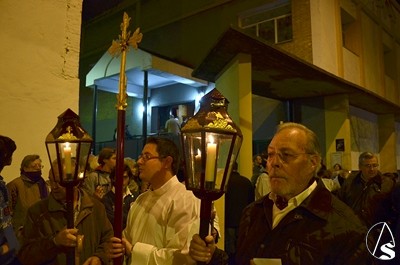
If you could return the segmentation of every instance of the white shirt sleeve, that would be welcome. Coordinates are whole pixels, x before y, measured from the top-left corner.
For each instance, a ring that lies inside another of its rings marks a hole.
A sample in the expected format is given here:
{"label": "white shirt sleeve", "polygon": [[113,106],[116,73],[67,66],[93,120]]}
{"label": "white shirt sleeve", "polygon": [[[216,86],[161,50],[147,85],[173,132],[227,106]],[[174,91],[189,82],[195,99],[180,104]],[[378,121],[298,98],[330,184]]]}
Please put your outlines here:
{"label": "white shirt sleeve", "polygon": [[264,172],[265,173],[261,173],[257,180],[255,190],[255,199],[257,200],[268,194],[271,190],[270,189],[270,185],[269,178],[268,174]]}

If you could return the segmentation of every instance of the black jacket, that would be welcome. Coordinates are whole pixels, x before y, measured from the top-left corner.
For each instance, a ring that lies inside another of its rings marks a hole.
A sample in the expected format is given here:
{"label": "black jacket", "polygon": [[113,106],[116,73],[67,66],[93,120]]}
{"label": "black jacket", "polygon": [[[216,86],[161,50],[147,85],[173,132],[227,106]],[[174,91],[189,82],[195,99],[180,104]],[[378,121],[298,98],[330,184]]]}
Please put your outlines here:
{"label": "black jacket", "polygon": [[251,203],[254,202],[255,195],[254,194],[254,188],[249,179],[241,175],[237,172],[232,172],[229,179],[227,189],[225,196],[225,227],[235,228],[239,226],[240,220],[241,215],[244,208]]}
{"label": "black jacket", "polygon": [[354,210],[354,211],[366,225],[368,228],[379,222],[387,222],[391,220],[391,205],[390,196],[395,184],[393,177],[389,175],[378,173],[378,175],[366,182],[361,178],[361,171],[349,176],[344,183],[344,184],[339,190],[337,195],[340,199]]}
{"label": "black jacket", "polygon": [[309,265],[370,264],[372,259],[366,249],[365,243],[366,229],[352,210],[328,191],[320,182],[310,196],[303,201],[299,206],[287,214],[276,227],[272,230],[272,212],[273,202],[266,196],[250,205],[244,210],[241,220],[236,260],[236,264],[247,265],[252,258],[282,258],[282,265]]}
{"label": "black jacket", "polygon": [[[115,194],[111,189],[110,191],[106,193],[103,197],[101,201],[102,201],[104,205],[106,210],[107,216],[110,222],[114,225],[114,221],[115,201]],[[136,197],[132,194],[129,194],[123,198],[122,212],[123,216],[122,221],[123,222],[122,226],[123,230],[126,226],[127,220],[127,218],[131,204],[135,201]]]}

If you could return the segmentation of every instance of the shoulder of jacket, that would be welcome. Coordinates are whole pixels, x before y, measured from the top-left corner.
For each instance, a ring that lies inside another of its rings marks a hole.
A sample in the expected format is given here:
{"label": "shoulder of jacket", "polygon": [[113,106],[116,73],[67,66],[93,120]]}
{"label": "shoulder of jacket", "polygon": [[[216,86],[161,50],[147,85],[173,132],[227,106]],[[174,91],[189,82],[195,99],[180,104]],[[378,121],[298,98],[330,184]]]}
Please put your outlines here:
{"label": "shoulder of jacket", "polygon": [[38,215],[42,216],[43,215],[49,211],[49,201],[50,197],[43,199],[36,202],[28,208],[28,213],[35,216]]}
{"label": "shoulder of jacket", "polygon": [[14,186],[20,183],[23,183],[23,180],[21,176],[16,178],[15,178],[11,181],[6,184],[7,187],[12,186]]}

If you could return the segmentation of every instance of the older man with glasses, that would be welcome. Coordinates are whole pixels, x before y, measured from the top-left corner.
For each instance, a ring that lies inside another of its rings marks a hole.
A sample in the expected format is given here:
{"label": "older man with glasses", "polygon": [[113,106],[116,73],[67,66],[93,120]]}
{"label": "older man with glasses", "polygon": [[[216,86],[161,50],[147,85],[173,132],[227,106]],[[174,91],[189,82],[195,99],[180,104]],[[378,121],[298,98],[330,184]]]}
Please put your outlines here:
{"label": "older man with glasses", "polygon": [[[259,200],[247,206],[243,211],[239,227],[239,233],[235,264],[240,265],[271,264],[297,265],[301,264],[316,265],[371,264],[365,244],[365,238],[366,230],[359,219],[349,207],[335,197],[316,177],[321,164],[320,148],[316,134],[304,126],[296,123],[284,123],[278,126],[277,131],[268,147],[268,169],[271,192]],[[223,265],[221,250],[216,249],[213,240],[206,236],[207,243],[196,234],[190,244],[190,255],[194,260],[205,262],[209,265]]]}
{"label": "older man with glasses", "polygon": [[23,158],[20,169],[21,175],[7,184],[7,188],[11,196],[12,219],[14,230],[17,232],[21,230],[24,223],[28,208],[35,203],[40,200],[48,197],[49,189],[45,181],[42,176],[42,171],[43,165],[39,155],[35,154],[28,155]]}
{"label": "older man with glasses", "polygon": [[359,157],[359,171],[350,175],[345,181],[343,185],[338,192],[338,197],[353,209],[358,216],[363,220],[368,228],[379,222],[388,222],[391,218],[391,209],[390,196],[395,184],[394,175],[392,174],[382,174],[379,170],[378,157],[374,154],[370,152],[362,152]]}

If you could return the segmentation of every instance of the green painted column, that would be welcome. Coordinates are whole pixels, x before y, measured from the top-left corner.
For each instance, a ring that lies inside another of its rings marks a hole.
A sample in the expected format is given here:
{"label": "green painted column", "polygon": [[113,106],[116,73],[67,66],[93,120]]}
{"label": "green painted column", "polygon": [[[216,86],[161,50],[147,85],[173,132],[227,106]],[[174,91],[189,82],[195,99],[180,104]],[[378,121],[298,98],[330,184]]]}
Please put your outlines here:
{"label": "green painted column", "polygon": [[397,172],[396,146],[396,136],[395,119],[393,114],[387,114],[385,115],[378,115],[378,126],[379,138],[380,156],[379,160],[380,168],[381,172]]}
{"label": "green painted column", "polygon": [[250,56],[243,54],[238,54],[231,62],[225,69],[225,70],[217,80],[216,83],[216,87],[229,101],[228,112],[236,124],[239,125],[243,135],[243,141],[239,156],[237,160],[239,167],[239,171],[243,176],[251,177],[252,173],[252,103],[251,80],[251,60]]}
{"label": "green painted column", "polygon": [[[243,136],[243,141],[237,162],[239,166],[239,171],[241,174],[250,178],[252,174],[252,104],[251,81],[251,60],[250,56],[242,54],[238,54],[220,74],[219,78],[216,81],[216,88],[229,100],[228,113],[237,125],[240,126]],[[225,224],[224,217],[224,212],[225,196],[215,202],[216,209],[219,217],[220,232],[222,239],[224,238],[224,228]],[[219,248],[224,249],[224,240],[221,240],[217,244]]]}
{"label": "green painted column", "polygon": [[[326,163],[328,169],[331,169],[336,162],[340,163],[344,169],[352,170],[351,157],[351,129],[349,115],[349,101],[347,95],[336,95],[334,96],[330,96],[324,97],[325,111],[325,135]],[[337,146],[338,143],[343,143],[344,147],[340,144]]]}

